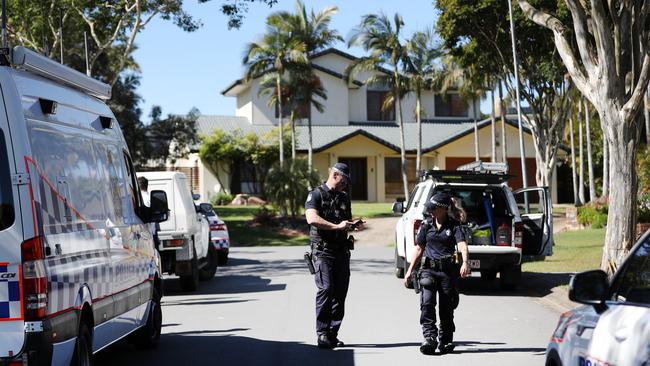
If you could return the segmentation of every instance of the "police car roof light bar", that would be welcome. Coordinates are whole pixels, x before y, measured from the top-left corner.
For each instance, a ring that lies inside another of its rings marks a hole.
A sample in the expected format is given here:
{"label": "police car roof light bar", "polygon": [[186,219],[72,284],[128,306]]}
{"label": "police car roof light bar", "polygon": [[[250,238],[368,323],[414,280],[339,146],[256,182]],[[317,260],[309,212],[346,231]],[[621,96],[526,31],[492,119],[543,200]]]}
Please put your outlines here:
{"label": "police car roof light bar", "polygon": [[18,67],[55,81],[61,82],[95,97],[106,100],[111,98],[111,89],[110,85],[106,84],[48,58],[26,48],[19,46],[13,47],[13,64]]}
{"label": "police car roof light bar", "polygon": [[508,164],[506,163],[488,162],[477,161],[459,166],[456,170],[463,171],[471,171],[487,173],[500,174],[507,174],[509,169]]}

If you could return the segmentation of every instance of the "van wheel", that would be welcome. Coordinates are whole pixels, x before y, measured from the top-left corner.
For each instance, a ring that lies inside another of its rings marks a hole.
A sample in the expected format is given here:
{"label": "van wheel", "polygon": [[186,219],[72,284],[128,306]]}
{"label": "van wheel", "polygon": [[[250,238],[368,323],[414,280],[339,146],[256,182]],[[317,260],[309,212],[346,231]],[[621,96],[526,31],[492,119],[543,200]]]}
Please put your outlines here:
{"label": "van wheel", "polygon": [[78,336],[77,336],[72,360],[70,366],[88,366],[93,365],[91,343],[92,345],[91,335],[88,326],[85,321],[82,320],[81,324],[80,324]]}
{"label": "van wheel", "polygon": [[208,250],[208,254],[206,258],[207,262],[205,266],[199,271],[199,279],[202,281],[206,281],[212,279],[215,275],[217,271],[218,265],[218,260],[219,262],[217,250],[211,245],[210,245]]}
{"label": "van wheel", "polygon": [[158,346],[161,334],[162,322],[161,298],[156,287],[153,291],[151,312],[149,312],[146,324],[136,332],[132,334],[131,338],[136,348],[141,349],[152,349]]}
{"label": "van wheel", "polygon": [[198,262],[196,258],[196,252],[191,261],[191,273],[188,275],[184,275],[180,276],[180,284],[183,291],[190,292],[197,290],[199,285],[199,275]]}
{"label": "van wheel", "polygon": [[404,259],[398,255],[397,246],[395,248],[395,274],[397,278],[404,278],[405,273],[404,264]]}
{"label": "van wheel", "polygon": [[500,275],[500,285],[501,289],[506,290],[514,290],[518,285],[521,279],[521,265],[508,265],[510,266],[505,266],[501,268]]}
{"label": "van wheel", "polygon": [[492,281],[496,279],[497,271],[495,270],[481,270],[480,272],[481,278],[482,280],[487,281]]}

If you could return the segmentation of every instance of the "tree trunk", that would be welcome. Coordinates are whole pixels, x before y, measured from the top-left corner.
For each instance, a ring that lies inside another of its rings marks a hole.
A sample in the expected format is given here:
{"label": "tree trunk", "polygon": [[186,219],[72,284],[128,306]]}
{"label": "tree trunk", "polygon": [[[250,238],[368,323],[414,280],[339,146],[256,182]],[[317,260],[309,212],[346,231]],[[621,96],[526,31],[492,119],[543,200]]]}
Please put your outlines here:
{"label": "tree trunk", "polygon": [[283,112],[282,107],[281,79],[281,74],[279,74],[276,80],[278,99],[278,111],[279,141],[279,162],[281,168],[284,162],[284,139],[282,119]]}
{"label": "tree trunk", "polygon": [[611,176],[609,198],[609,211],[605,244],[601,265],[601,269],[606,270],[610,276],[614,272],[616,265],[621,263],[635,242],[635,235],[637,211],[637,190],[638,186],[636,168],[636,157],[637,133],[636,122],[624,123],[619,115],[618,111],[615,107],[601,114],[601,118],[606,122],[608,139]]}
{"label": "tree trunk", "polygon": [[313,167],[313,152],[312,131],[312,125],[311,114],[308,118],[308,138],[309,142],[308,151],[308,167],[310,172],[312,171]]}
{"label": "tree trunk", "polygon": [[417,133],[417,142],[418,140],[416,155],[416,171],[421,170],[421,161],[422,139],[421,114],[421,95],[420,91],[416,91],[416,111]]}
{"label": "tree trunk", "polygon": [[409,197],[408,184],[407,167],[407,163],[405,149],[404,124],[403,124],[401,106],[401,98],[398,97],[397,102],[397,115],[400,132],[401,158],[401,165],[404,195],[406,202],[408,202]]}
{"label": "tree trunk", "polygon": [[506,163],[508,162],[507,157],[507,149],[506,126],[506,116],[505,105],[503,99],[503,94],[502,85],[500,81],[498,84],[499,91],[500,113],[501,119],[502,125],[501,123],[502,137],[501,141],[502,145],[502,152],[503,162]]}
{"label": "tree trunk", "polygon": [[582,204],[579,197],[578,192],[578,186],[576,166],[575,144],[574,133],[574,129],[573,116],[569,116],[570,132],[570,140],[571,154],[572,174],[572,178],[574,198],[574,206],[581,206]]}
{"label": "tree trunk", "polygon": [[[578,186],[579,190],[578,193],[581,204],[586,202],[584,194],[584,168],[583,145],[583,131],[582,124],[579,117],[578,121],[579,133],[579,157],[580,163],[579,174],[579,182]],[[581,115],[582,109],[582,104],[578,102],[579,108],[579,116]]]}
{"label": "tree trunk", "polygon": [[609,146],[605,134],[603,134],[603,183],[602,196],[607,197],[609,193]]}
{"label": "tree trunk", "polygon": [[497,161],[496,152],[496,125],[495,110],[495,106],[494,87],[490,93],[491,97],[491,154],[491,159],[492,163]]}
{"label": "tree trunk", "polygon": [[474,117],[474,143],[475,157],[475,161],[480,161],[479,148],[478,125],[478,122],[476,108],[476,100],[472,98],[472,105]]}
{"label": "tree trunk", "polygon": [[587,153],[588,167],[589,190],[590,198],[590,202],[597,200],[595,185],[593,166],[592,148],[591,139],[590,116],[588,103],[585,97],[583,99],[585,112],[586,130]]}
{"label": "tree trunk", "polygon": [[291,132],[291,138],[292,150],[291,152],[292,160],[296,160],[296,143],[295,122],[295,111],[292,111],[290,116]]}

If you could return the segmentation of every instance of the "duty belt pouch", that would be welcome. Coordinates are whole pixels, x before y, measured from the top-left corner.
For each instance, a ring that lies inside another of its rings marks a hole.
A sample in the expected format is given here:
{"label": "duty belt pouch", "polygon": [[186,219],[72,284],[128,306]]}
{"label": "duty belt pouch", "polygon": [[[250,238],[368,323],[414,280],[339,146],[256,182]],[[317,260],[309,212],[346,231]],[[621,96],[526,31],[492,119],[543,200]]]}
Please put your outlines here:
{"label": "duty belt pouch", "polygon": [[418,274],[419,276],[419,281],[420,287],[422,287],[428,289],[433,289],[435,288],[436,280],[434,276],[432,275],[430,271],[424,270],[420,270]]}

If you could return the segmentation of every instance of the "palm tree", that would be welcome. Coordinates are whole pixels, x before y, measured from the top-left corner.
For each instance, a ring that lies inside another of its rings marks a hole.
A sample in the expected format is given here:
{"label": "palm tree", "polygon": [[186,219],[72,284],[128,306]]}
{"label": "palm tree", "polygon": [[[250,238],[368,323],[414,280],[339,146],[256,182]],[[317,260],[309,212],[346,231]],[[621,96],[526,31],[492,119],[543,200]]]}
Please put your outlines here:
{"label": "palm tree", "polygon": [[[305,45],[305,51],[307,55],[311,55],[343,39],[337,31],[329,28],[331,22],[332,16],[338,12],[338,8],[334,6],[328,6],[322,9],[317,14],[312,10],[308,13],[303,2],[299,0],[296,0],[295,13],[286,12],[280,12],[276,14],[278,20],[281,28],[295,39],[301,42]],[[303,95],[319,112],[323,113],[323,108],[321,103],[316,101],[312,96],[318,96],[326,100],[326,90],[324,89],[320,80],[310,69],[309,72],[312,75],[308,77],[302,76],[295,80],[304,80],[308,83],[302,86],[302,92],[310,95]],[[309,114],[308,121],[308,138],[309,142],[308,151],[308,164],[310,170],[313,164],[313,152],[311,114]],[[304,74],[304,70],[297,71]]]}
{"label": "palm tree", "polygon": [[416,101],[416,109],[415,109],[417,128],[417,135],[416,170],[420,171],[421,167],[422,133],[421,122],[422,105],[421,100],[423,90],[427,89],[431,89],[432,81],[437,70],[436,60],[444,54],[434,43],[433,31],[429,28],[426,32],[415,32],[411,38],[406,44],[406,55],[404,64],[405,72],[404,77],[409,90],[415,93]]}
{"label": "palm tree", "polygon": [[[404,23],[402,17],[396,13],[392,22],[384,13],[364,15],[358,27],[354,29],[348,43],[348,47],[355,46],[360,46],[366,51],[370,51],[370,56],[359,58],[349,65],[345,72],[348,81],[359,72],[364,71],[375,72],[384,65],[388,65],[392,69],[388,73],[376,74],[367,79],[367,85],[384,85],[389,87],[397,109],[397,120],[400,130],[401,165],[403,185],[405,197],[408,201],[408,183],[403,122],[402,115],[401,100],[404,96],[404,86],[400,72],[400,65],[404,60],[406,50],[400,38],[400,33]],[[386,99],[383,104],[391,104]]]}
{"label": "palm tree", "polygon": [[297,64],[307,64],[306,46],[303,42],[293,37],[283,29],[281,19],[278,18],[277,14],[273,14],[267,18],[267,32],[259,42],[253,42],[247,45],[243,62],[247,69],[245,79],[248,81],[260,76],[265,75],[265,79],[263,83],[269,80],[275,80],[278,98],[277,97],[278,122],[280,134],[279,139],[280,153],[280,166],[282,166],[284,159],[283,132],[282,115],[283,117],[281,82],[283,76],[287,68]]}

